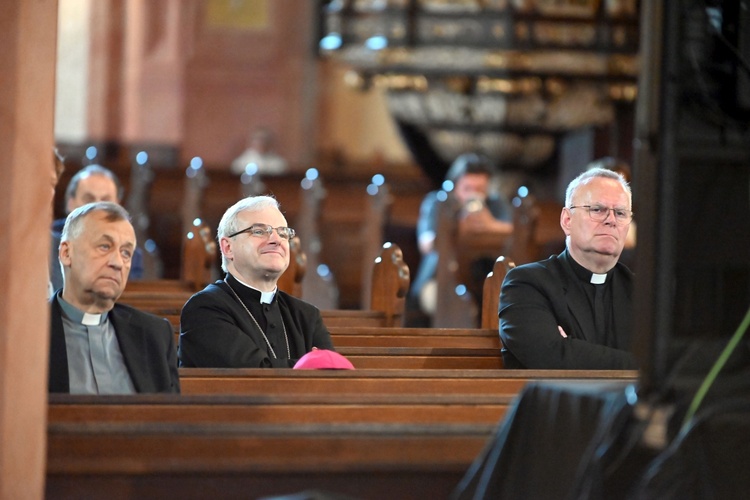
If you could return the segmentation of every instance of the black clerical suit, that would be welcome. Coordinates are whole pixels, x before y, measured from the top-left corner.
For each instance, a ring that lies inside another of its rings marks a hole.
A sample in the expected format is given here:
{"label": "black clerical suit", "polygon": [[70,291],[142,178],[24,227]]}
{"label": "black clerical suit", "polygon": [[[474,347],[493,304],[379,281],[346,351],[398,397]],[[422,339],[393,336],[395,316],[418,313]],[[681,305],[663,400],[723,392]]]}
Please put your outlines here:
{"label": "black clerical suit", "polygon": [[[560,255],[538,262],[520,266],[510,271],[503,282],[499,305],[500,333],[503,344],[503,360],[506,368],[558,369],[636,369],[637,365],[630,350],[633,309],[632,305],[633,273],[624,265],[619,263],[608,272],[605,284],[595,285],[590,282],[592,273],[575,262],[566,249]],[[604,328],[597,331],[595,313],[596,287],[601,287],[604,294],[604,315],[601,319]],[[568,338],[561,336],[557,326],[561,326]]]}
{"label": "black clerical suit", "polygon": [[179,348],[180,366],[189,367],[253,368],[266,367],[293,367],[297,360],[314,347],[333,350],[333,345],[328,331],[317,308],[280,290],[276,292],[271,304],[260,304],[261,293],[240,283],[232,275],[227,275],[227,281],[219,280],[192,296],[182,309]]}
{"label": "black clerical suit", "polygon": [[[137,393],[180,392],[176,350],[174,343],[174,333],[171,326],[167,320],[135,309],[127,305],[116,304],[108,313],[128,372]],[[62,318],[62,310],[56,295],[51,298],[49,392],[70,392],[67,350]]]}

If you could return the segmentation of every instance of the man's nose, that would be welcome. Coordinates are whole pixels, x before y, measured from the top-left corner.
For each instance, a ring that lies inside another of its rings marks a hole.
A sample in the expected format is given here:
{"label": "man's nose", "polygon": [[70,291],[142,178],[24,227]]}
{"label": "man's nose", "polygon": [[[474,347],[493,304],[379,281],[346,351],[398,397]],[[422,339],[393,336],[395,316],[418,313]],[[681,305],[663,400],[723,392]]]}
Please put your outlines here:
{"label": "man's nose", "polygon": [[281,237],[276,229],[272,229],[268,238],[270,242],[280,244],[282,239]]}
{"label": "man's nose", "polygon": [[120,252],[115,251],[110,254],[109,264],[114,268],[119,270],[124,267],[124,261],[123,257]]}
{"label": "man's nose", "polygon": [[606,217],[604,221],[605,223],[613,225],[616,225],[617,221],[616,217],[615,216],[615,210],[611,208],[608,208],[607,211]]}

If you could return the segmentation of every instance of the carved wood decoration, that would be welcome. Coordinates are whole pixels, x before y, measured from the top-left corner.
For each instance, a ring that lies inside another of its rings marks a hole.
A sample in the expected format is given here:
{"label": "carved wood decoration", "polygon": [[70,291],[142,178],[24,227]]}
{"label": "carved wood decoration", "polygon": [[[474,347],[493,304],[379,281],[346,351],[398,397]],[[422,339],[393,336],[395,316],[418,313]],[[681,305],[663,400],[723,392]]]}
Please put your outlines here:
{"label": "carved wood decoration", "polygon": [[515,264],[505,256],[499,256],[496,260],[492,270],[485,279],[483,294],[481,320],[481,328],[499,330],[499,297],[503,282],[509,270],[515,267]]}
{"label": "carved wood decoration", "polygon": [[[384,230],[387,220],[390,207],[393,201],[388,185],[383,182],[373,182],[367,188],[367,198],[366,211],[362,227],[362,254],[361,309],[368,309],[371,303],[372,281],[372,264],[378,256],[383,244]],[[378,180],[382,180],[382,176],[377,176]]]}
{"label": "carved wood decoration", "polygon": [[465,286],[459,289],[459,285],[464,285],[458,280],[459,264],[456,249],[456,240],[458,236],[457,216],[459,208],[451,197],[446,200],[438,202],[439,223],[435,244],[439,257],[439,261],[436,274],[437,284],[437,307],[433,319],[432,326],[437,328],[472,327],[478,322],[478,308],[468,293]]}
{"label": "carved wood decoration", "polygon": [[385,243],[380,254],[375,260],[371,275],[371,302],[368,308],[372,310],[384,311],[386,315],[386,326],[390,327],[397,326],[403,326],[405,306],[405,299],[410,283],[410,271],[403,259],[403,254],[399,246],[391,243]]}
{"label": "carved wood decoration", "polygon": [[143,254],[143,264],[144,270],[143,279],[160,279],[163,275],[163,267],[158,248],[153,240],[149,238],[149,228],[150,224],[149,211],[150,191],[155,175],[148,161],[148,155],[144,152],[139,152],[132,163],[130,177],[130,192],[126,203],[126,207],[130,214],[136,235],[137,243]]}
{"label": "carved wood decoration", "polygon": [[198,219],[196,219],[192,230],[187,232],[184,239],[182,270],[182,281],[195,291],[199,291],[212,281],[214,277],[218,251],[217,243],[209,226]]}
{"label": "carved wood decoration", "polygon": [[290,262],[289,266],[279,279],[277,283],[278,288],[293,296],[300,298],[302,297],[302,284],[307,268],[307,259],[306,255],[302,249],[301,242],[299,236],[295,236],[290,242]]}
{"label": "carved wood decoration", "polygon": [[437,306],[433,326],[440,327],[476,327],[479,322],[485,279],[477,276],[477,266],[482,267],[482,261],[489,259],[493,261],[500,255],[506,254],[513,235],[488,230],[482,231],[468,230],[461,225],[461,217],[465,214],[450,196],[445,202],[439,202],[439,223],[436,241],[436,247],[440,257],[437,274],[438,295]]}
{"label": "carved wood decoration", "polygon": [[204,192],[209,182],[202,160],[196,157],[191,160],[190,164],[186,170],[182,207],[182,233],[185,234],[193,230],[195,219],[202,219],[202,204]]}
{"label": "carved wood decoration", "polygon": [[323,263],[321,257],[322,245],[319,231],[320,207],[323,200],[327,195],[316,169],[309,169],[301,184],[301,208],[295,227],[300,239],[302,248],[307,257],[307,267],[302,284],[302,298],[321,309],[338,309],[338,290],[332,274],[329,267]]}
{"label": "carved wood decoration", "polygon": [[508,253],[516,264],[523,264],[541,260],[560,252],[565,248],[565,236],[560,226],[560,213],[563,207],[560,203],[552,201],[539,201],[532,194],[514,199],[514,211],[513,215],[514,231],[511,246]]}

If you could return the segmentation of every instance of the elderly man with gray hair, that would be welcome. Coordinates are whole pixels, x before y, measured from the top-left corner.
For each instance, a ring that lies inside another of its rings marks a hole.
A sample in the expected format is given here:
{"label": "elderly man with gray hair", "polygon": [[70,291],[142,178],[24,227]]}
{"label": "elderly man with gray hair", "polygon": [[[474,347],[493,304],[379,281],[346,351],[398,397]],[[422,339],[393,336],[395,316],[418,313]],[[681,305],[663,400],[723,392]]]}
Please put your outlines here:
{"label": "elderly man with gray hair", "polygon": [[126,210],[114,202],[95,202],[76,208],[69,214],[63,227],[59,249],[59,259],[63,272],[63,287],[50,299],[51,319],[49,391],[85,394],[124,394],[180,391],[174,335],[168,320],[116,303],[126,286],[136,245],[135,233]]}
{"label": "elderly man with gray hair", "polygon": [[620,174],[607,169],[595,168],[581,174],[570,183],[566,192],[566,201],[560,217],[560,224],[566,236],[566,249],[560,254],[543,261],[520,266],[508,272],[501,288],[499,314],[504,363],[507,368],[557,369],[636,369],[637,364],[630,350],[633,310],[632,306],[633,274],[619,259],[623,249],[633,215],[630,187]]}
{"label": "elderly man with gray hair", "polygon": [[179,348],[180,367],[293,367],[302,356],[315,349],[333,349],[330,335],[317,308],[278,289],[277,282],[290,263],[290,241],[296,232],[289,227],[276,199],[267,195],[244,198],[225,211],[216,233],[222,256],[222,268],[226,276],[191,297],[182,309]]}

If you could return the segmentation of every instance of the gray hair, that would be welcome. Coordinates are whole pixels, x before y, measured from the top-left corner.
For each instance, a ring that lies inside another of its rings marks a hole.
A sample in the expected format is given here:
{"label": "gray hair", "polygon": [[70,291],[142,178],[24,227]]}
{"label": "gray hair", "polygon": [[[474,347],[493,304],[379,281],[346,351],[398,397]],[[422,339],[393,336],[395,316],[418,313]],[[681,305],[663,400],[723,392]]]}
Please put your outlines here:
{"label": "gray hair", "polygon": [[622,174],[605,168],[600,168],[592,168],[583,172],[570,182],[566,190],[565,206],[568,207],[572,206],[574,197],[578,189],[595,178],[604,178],[613,179],[620,183],[627,194],[630,206],[627,208],[632,209],[632,194],[630,186]]}
{"label": "gray hair", "polygon": [[105,213],[105,219],[109,222],[114,222],[122,220],[130,222],[130,216],[126,209],[119,205],[113,202],[96,202],[89,203],[75,209],[67,216],[61,236],[61,242],[73,240],[79,237],[82,231],[83,223],[83,219],[93,212],[101,211]]}
{"label": "gray hair", "polygon": [[[280,210],[280,204],[273,196],[252,196],[240,200],[229,208],[222,217],[217,228],[217,240],[219,244],[219,248],[221,248],[221,239],[242,229],[238,227],[237,218],[240,212],[258,212],[268,208],[275,208]],[[228,272],[226,259],[222,252],[222,258],[221,267],[224,272]]]}

